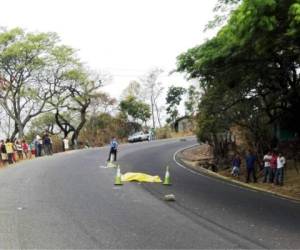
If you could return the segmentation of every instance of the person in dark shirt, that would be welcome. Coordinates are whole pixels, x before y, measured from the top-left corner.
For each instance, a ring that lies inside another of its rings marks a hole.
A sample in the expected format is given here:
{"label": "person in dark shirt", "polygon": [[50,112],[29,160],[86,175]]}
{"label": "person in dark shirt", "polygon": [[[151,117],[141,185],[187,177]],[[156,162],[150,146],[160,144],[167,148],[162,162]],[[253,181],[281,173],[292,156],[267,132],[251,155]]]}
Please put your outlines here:
{"label": "person in dark shirt", "polygon": [[2,164],[5,164],[7,161],[8,160],[7,153],[4,140],[1,140],[0,145],[1,158]]}
{"label": "person in dark shirt", "polygon": [[246,163],[246,167],[247,173],[246,182],[248,183],[250,180],[250,175],[252,175],[254,183],[255,182],[257,182],[256,173],[255,164],[256,160],[256,156],[249,150],[247,154],[245,159]]}
{"label": "person in dark shirt", "polygon": [[52,151],[51,153],[51,140],[48,134],[45,134],[44,138],[43,139],[44,151],[46,155],[51,155]]}
{"label": "person in dark shirt", "polygon": [[115,137],[112,137],[112,139],[110,145],[110,150],[108,158],[107,162],[108,161],[112,160],[111,159],[111,156],[113,153],[114,157],[114,161],[118,160],[117,159],[117,155],[118,143]]}
{"label": "person in dark shirt", "polygon": [[233,159],[232,164],[232,170],[231,174],[236,177],[239,176],[240,170],[241,160],[239,154],[238,155],[237,153]]}

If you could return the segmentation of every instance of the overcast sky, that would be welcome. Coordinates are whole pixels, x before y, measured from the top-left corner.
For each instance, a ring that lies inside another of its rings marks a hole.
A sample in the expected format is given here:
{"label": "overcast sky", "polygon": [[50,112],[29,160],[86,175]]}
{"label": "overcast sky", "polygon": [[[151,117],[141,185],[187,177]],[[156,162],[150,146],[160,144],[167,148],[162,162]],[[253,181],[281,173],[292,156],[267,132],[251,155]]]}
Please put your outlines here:
{"label": "overcast sky", "polygon": [[112,83],[104,89],[114,97],[118,97],[131,80],[137,79],[154,67],[159,67],[166,71],[162,80],[166,88],[172,84],[177,85],[185,85],[183,77],[178,75],[168,76],[168,72],[175,68],[176,58],[179,54],[194,46],[203,42],[210,35],[203,32],[203,28],[213,16],[212,9],[218,0],[82,0],[0,0],[1,11],[0,18],[0,26],[11,28],[18,26],[29,31],[50,32],[57,32],[61,38],[63,43],[79,50],[79,57],[93,69],[109,72],[113,77]]}

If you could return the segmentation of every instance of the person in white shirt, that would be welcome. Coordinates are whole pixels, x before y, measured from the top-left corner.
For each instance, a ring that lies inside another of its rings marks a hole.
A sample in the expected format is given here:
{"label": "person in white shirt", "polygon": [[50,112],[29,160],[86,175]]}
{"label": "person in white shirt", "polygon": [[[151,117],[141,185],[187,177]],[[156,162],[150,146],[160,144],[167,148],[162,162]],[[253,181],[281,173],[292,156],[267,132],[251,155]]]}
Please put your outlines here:
{"label": "person in white shirt", "polygon": [[272,153],[269,151],[264,157],[263,159],[264,163],[264,179],[263,181],[264,183],[268,181],[269,183],[270,181],[271,168],[270,162],[272,158]]}
{"label": "person in white shirt", "polygon": [[69,149],[69,141],[67,137],[66,136],[63,140],[63,151],[68,151]]}
{"label": "person in white shirt", "polygon": [[277,185],[281,185],[281,186],[283,185],[284,173],[284,169],[286,162],[286,160],[284,156],[280,153],[279,152],[277,159],[277,167],[275,175],[275,184]]}

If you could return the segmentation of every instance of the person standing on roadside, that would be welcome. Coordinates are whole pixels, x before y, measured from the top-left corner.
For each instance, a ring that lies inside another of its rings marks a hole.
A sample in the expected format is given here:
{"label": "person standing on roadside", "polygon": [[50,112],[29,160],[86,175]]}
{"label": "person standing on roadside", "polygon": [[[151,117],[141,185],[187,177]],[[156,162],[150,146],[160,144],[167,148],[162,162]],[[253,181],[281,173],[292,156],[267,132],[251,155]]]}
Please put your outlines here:
{"label": "person standing on roadside", "polygon": [[36,152],[35,156],[37,157],[41,157],[42,155],[42,140],[40,136],[38,135],[36,135],[36,137],[34,141],[35,149],[35,154]]}
{"label": "person standing on roadside", "polygon": [[25,140],[26,139],[23,139],[21,144],[22,146],[23,152],[25,156],[26,159],[28,159],[29,155],[29,146]]}
{"label": "person standing on roadside", "polygon": [[51,155],[51,140],[48,134],[45,134],[44,138],[43,139],[44,151],[46,155]]}
{"label": "person standing on roadside", "polygon": [[272,152],[272,156],[270,162],[270,183],[273,183],[274,181],[276,171],[277,167],[277,156],[275,152]]}
{"label": "person standing on roadside", "polygon": [[265,155],[263,159],[264,163],[264,176],[263,183],[270,182],[271,172],[270,162],[272,158],[272,154],[269,150],[268,153]]}
{"label": "person standing on roadside", "polygon": [[283,185],[284,173],[284,169],[286,162],[286,160],[284,156],[280,153],[279,152],[277,159],[277,167],[275,175],[275,185],[281,185],[281,186]]}
{"label": "person standing on roadside", "polygon": [[118,143],[115,137],[112,137],[112,139],[110,143],[110,150],[108,158],[107,162],[108,160],[109,162],[111,160],[111,156],[113,153],[114,157],[114,161],[118,160],[117,159],[117,155]]}
{"label": "person standing on roadside", "polygon": [[16,140],[15,143],[15,145],[14,145],[18,155],[18,159],[20,160],[23,160],[23,150],[22,145],[20,140]]}
{"label": "person standing on roadside", "polygon": [[8,159],[6,149],[4,140],[1,140],[0,147],[1,155],[1,159],[4,166],[5,164],[6,163]]}
{"label": "person standing on roadside", "polygon": [[250,180],[250,176],[251,174],[253,178],[253,182],[257,182],[256,173],[255,164],[256,160],[256,156],[253,154],[251,150],[249,150],[246,156],[246,163],[247,173],[246,182],[248,183]]}
{"label": "person standing on roadside", "polygon": [[69,141],[67,137],[66,136],[63,140],[63,151],[68,151],[69,149]]}
{"label": "person standing on roadside", "polygon": [[15,163],[14,162],[13,156],[14,154],[14,146],[10,139],[7,139],[5,145],[6,150],[8,159],[8,163],[11,164]]}
{"label": "person standing on roadside", "polygon": [[240,170],[241,160],[239,154],[236,154],[232,162],[232,170],[231,174],[236,177],[239,176]]}

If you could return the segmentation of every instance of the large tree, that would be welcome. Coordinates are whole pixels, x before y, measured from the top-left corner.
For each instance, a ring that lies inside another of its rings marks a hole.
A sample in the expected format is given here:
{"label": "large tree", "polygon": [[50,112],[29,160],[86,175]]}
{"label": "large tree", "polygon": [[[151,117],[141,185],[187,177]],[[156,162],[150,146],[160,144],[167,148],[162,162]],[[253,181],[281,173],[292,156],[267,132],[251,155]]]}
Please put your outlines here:
{"label": "large tree", "polygon": [[135,97],[131,96],[128,96],[128,97],[120,102],[120,108],[121,112],[122,112],[133,119],[134,122],[141,121],[145,124],[149,119],[151,116],[150,110],[150,106],[144,102],[139,100]]}
{"label": "large tree", "polygon": [[0,93],[0,104],[7,114],[14,122],[14,130],[10,136],[13,138],[18,134],[19,138],[24,137],[24,128],[33,118],[48,110],[47,103],[56,92],[55,87],[59,81],[63,71],[68,67],[72,60],[69,60],[74,51],[67,47],[58,45],[59,39],[57,35],[53,33],[28,33],[17,27],[16,29],[4,30],[0,33],[0,77],[5,80],[5,86]]}
{"label": "large tree", "polygon": [[300,120],[298,114],[300,107],[300,78],[299,74],[300,52],[300,1],[290,0],[244,0],[233,13],[224,27],[220,30],[216,36],[202,45],[193,48],[178,57],[178,71],[185,71],[190,78],[198,78],[205,93],[200,104],[202,115],[213,124],[222,124],[218,132],[234,123],[242,123],[249,127],[256,118],[255,114],[259,111],[260,121],[269,124],[280,123],[290,129],[299,130],[300,126]]}
{"label": "large tree", "polygon": [[82,65],[79,65],[78,68],[73,69],[65,73],[62,79],[63,83],[57,86],[58,90],[57,91],[61,94],[55,96],[52,99],[51,103],[55,110],[55,116],[56,122],[59,127],[63,133],[65,138],[70,134],[72,134],[71,141],[72,145],[76,145],[80,132],[85,124],[87,120],[87,116],[88,110],[93,99],[98,97],[99,93],[99,89],[102,85],[104,80],[101,76],[87,71]]}
{"label": "large tree", "polygon": [[178,107],[180,104],[182,100],[183,94],[185,94],[186,90],[185,88],[181,87],[170,86],[168,90],[166,100],[167,106],[166,110],[169,117],[167,120],[168,123],[174,124],[175,120],[178,118],[179,114]]}
{"label": "large tree", "polygon": [[150,70],[142,79],[144,92],[145,97],[149,100],[151,113],[152,121],[152,126],[155,130],[156,126],[156,120],[158,123],[160,128],[162,126],[161,121],[161,108],[159,105],[159,98],[161,95],[164,88],[163,88],[162,84],[159,80],[160,75],[164,72],[162,71],[164,70],[157,68]]}

